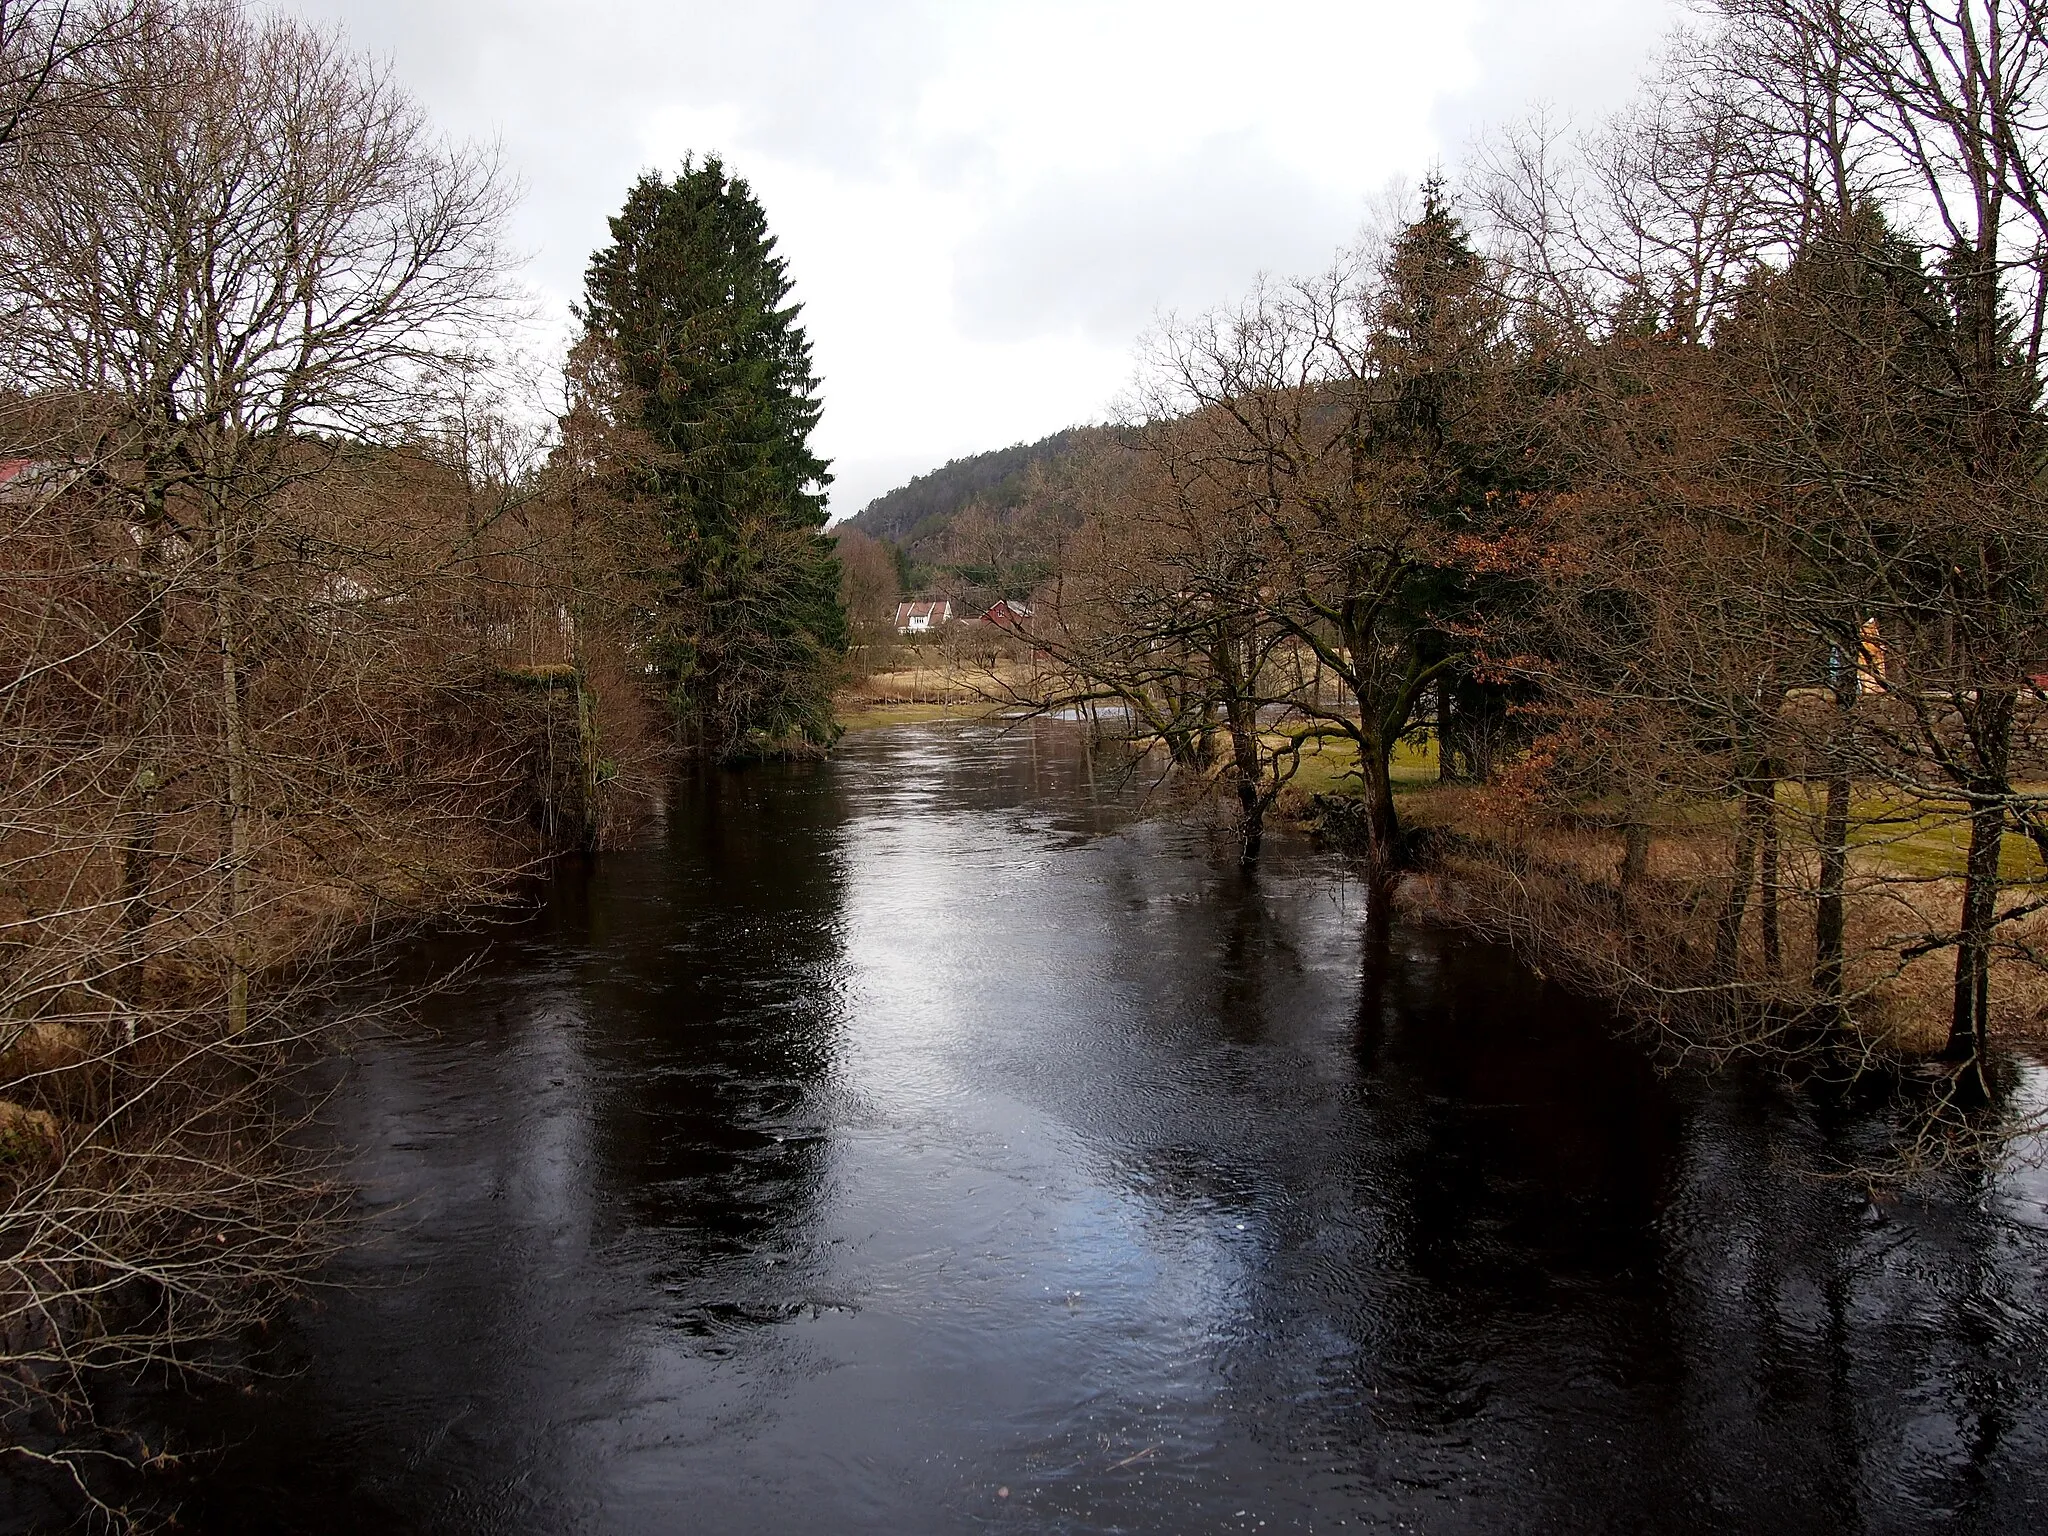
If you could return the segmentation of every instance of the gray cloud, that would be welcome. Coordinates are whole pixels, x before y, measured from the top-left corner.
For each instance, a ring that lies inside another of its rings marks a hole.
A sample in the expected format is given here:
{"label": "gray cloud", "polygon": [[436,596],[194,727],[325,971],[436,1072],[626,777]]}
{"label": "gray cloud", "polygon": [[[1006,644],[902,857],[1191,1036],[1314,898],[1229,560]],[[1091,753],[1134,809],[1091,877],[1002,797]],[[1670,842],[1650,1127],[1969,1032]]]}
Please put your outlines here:
{"label": "gray cloud", "polygon": [[1530,0],[1481,0],[1471,46],[1479,69],[1473,88],[1441,99],[1434,118],[1446,147],[1455,153],[1475,136],[1538,105],[1551,107],[1589,124],[1625,103],[1653,50],[1686,13],[1685,0],[1575,0],[1569,4]]}
{"label": "gray cloud", "polygon": [[695,146],[798,161],[857,175],[913,149],[906,129],[922,82],[942,62],[943,8],[933,0],[878,0],[855,7],[822,0],[740,5],[614,4],[568,8],[542,0],[301,0],[287,9],[341,27],[357,46],[390,57],[404,82],[432,106],[439,120],[463,137],[499,141],[527,193],[518,223],[522,244],[538,254],[536,275],[551,291],[574,294],[586,254],[605,237],[603,222],[643,164],[648,119],[674,103],[730,116],[732,143]]}
{"label": "gray cloud", "polygon": [[510,234],[534,259],[528,273],[559,320],[630,179],[654,160],[717,148],[756,183],[791,261],[828,389],[819,447],[841,465],[838,506],[849,510],[913,470],[1097,414],[1128,372],[1131,341],[1160,310],[1198,311],[1238,296],[1256,274],[1314,271],[1348,240],[1389,175],[1420,176],[1433,156],[1451,160],[1474,131],[1542,99],[1584,118],[1616,106],[1681,0],[1281,0],[1252,14],[1218,0],[621,0],[570,7],[559,0],[260,0],[343,27],[356,45],[389,57],[398,76],[453,135],[499,142],[526,195]]}
{"label": "gray cloud", "polygon": [[991,216],[958,250],[955,297],[960,325],[970,337],[1007,341],[1069,329],[1105,344],[1126,347],[1158,311],[1203,309],[1241,293],[1260,272],[1294,273],[1322,266],[1357,225],[1363,201],[1338,195],[1290,167],[1249,134],[1203,140],[1168,165],[1104,167],[1090,175],[1039,183]]}

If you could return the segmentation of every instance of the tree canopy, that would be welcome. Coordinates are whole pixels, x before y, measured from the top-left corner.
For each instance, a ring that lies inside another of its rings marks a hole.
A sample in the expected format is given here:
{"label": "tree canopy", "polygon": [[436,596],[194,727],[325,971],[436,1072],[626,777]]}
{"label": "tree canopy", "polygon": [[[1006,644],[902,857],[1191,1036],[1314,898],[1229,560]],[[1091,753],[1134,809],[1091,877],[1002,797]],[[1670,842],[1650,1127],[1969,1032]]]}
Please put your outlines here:
{"label": "tree canopy", "polygon": [[672,180],[643,174],[610,224],[613,240],[589,262],[581,319],[615,357],[620,413],[642,429],[647,447],[636,491],[659,521],[666,554],[647,621],[651,656],[667,681],[679,724],[706,749],[725,757],[830,742],[831,671],[847,640],[836,561],[822,530],[829,468],[808,446],[821,410],[808,340],[789,297],[793,284],[752,189],[714,157],[690,158]]}

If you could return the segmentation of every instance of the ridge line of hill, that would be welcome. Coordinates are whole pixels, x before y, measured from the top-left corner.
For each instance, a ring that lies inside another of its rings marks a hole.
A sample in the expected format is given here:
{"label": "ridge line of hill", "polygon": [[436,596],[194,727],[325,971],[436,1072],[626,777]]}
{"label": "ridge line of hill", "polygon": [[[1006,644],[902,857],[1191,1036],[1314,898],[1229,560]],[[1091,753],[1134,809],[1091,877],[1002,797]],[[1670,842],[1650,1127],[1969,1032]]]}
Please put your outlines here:
{"label": "ridge line of hill", "polygon": [[962,512],[977,504],[999,517],[1020,505],[1030,467],[1061,459],[1078,449],[1091,428],[1075,425],[1030,443],[1020,443],[954,459],[870,501],[862,510],[833,527],[835,532],[850,528],[909,550],[933,547]]}

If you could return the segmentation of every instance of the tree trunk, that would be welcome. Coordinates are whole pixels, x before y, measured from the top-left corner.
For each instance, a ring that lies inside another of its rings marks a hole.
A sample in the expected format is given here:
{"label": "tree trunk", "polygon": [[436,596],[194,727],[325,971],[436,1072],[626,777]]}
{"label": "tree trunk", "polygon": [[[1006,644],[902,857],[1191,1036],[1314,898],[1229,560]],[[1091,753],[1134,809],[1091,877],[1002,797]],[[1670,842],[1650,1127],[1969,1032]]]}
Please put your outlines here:
{"label": "tree trunk", "polygon": [[1390,888],[1400,862],[1400,827],[1392,790],[1389,747],[1365,731],[1362,735],[1359,769],[1363,782],[1368,839],[1369,876],[1376,890],[1382,892]]}
{"label": "tree trunk", "polygon": [[221,743],[224,761],[222,813],[226,875],[223,916],[229,944],[228,1034],[238,1037],[248,1025],[249,949],[247,932],[249,827],[248,755],[244,719],[242,638],[237,610],[239,553],[225,508],[217,507],[214,532],[215,604],[221,671]]}
{"label": "tree trunk", "polygon": [[578,733],[582,803],[581,811],[580,844],[585,850],[594,850],[598,843],[598,806],[600,790],[600,772],[598,756],[598,742],[590,695],[586,682],[579,648],[575,662],[574,681],[578,714]]}
{"label": "tree trunk", "polygon": [[1266,808],[1262,788],[1261,752],[1257,734],[1256,707],[1247,702],[1233,701],[1226,708],[1232,752],[1232,769],[1240,812],[1240,862],[1247,865],[1256,862],[1262,845],[1263,817]]}
{"label": "tree trunk", "polygon": [[1648,822],[1641,808],[1631,801],[1626,812],[1627,818],[1623,830],[1623,857],[1618,876],[1619,900],[1624,923],[1633,930],[1633,892],[1647,874],[1651,840]]}
{"label": "tree trunk", "polygon": [[1989,1029],[1989,961],[2000,883],[1999,864],[2007,818],[2005,797],[2012,720],[2017,702],[2015,689],[1980,689],[1972,707],[1976,718],[1971,734],[1980,773],[1970,811],[1971,828],[1952,1002],[1951,1030],[1944,1055],[1967,1066],[1966,1077],[1978,1093],[1984,1091],[1983,1050]]}
{"label": "tree trunk", "polygon": [[1846,921],[1846,877],[1852,784],[1848,768],[1848,718],[1857,701],[1861,685],[1860,652],[1853,649],[1837,651],[1832,689],[1838,715],[1826,747],[1828,770],[1819,839],[1819,882],[1814,929],[1813,988],[1825,1001],[1839,1009],[1843,980]]}
{"label": "tree trunk", "polygon": [[1851,784],[1847,773],[1836,771],[1827,778],[1819,842],[1819,887],[1815,921],[1813,979],[1814,990],[1831,1003],[1839,1004],[1843,977],[1845,924],[1845,891]]}
{"label": "tree trunk", "polygon": [[121,960],[111,990],[124,1015],[122,1045],[132,1044],[147,979],[147,938],[152,919],[153,876],[161,821],[160,798],[166,772],[162,751],[167,709],[163,644],[163,589],[154,565],[158,532],[146,529],[141,562],[142,606],[137,616],[136,661],[141,681],[141,702],[134,729],[136,767],[131,783],[131,804],[124,820],[119,877],[121,924]]}
{"label": "tree trunk", "polygon": [[1773,777],[1764,782],[1759,808],[1761,816],[1760,922],[1765,964],[1769,974],[1774,978],[1782,975],[1782,951],[1780,925],[1780,831],[1776,800],[1776,781]]}
{"label": "tree trunk", "polygon": [[[1200,702],[1198,716],[1199,724],[1195,732],[1185,740],[1183,765],[1206,771],[1215,762],[1217,753],[1216,740],[1216,706],[1212,700],[1205,699]],[[1188,692],[1194,692],[1191,684]]]}
{"label": "tree trunk", "polygon": [[1951,1029],[1944,1055],[1968,1065],[1982,1087],[1981,1055],[1989,1024],[1988,987],[1990,936],[1995,921],[1999,863],[2005,820],[2004,807],[1996,802],[1972,808],[1971,833],[1953,993]]}
{"label": "tree trunk", "polygon": [[1735,843],[1729,890],[1717,923],[1714,956],[1714,977],[1721,982],[1733,981],[1736,973],[1740,941],[1751,886],[1755,879],[1757,854],[1761,838],[1762,822],[1757,813],[1759,802],[1745,779],[1740,797],[1740,817]]}

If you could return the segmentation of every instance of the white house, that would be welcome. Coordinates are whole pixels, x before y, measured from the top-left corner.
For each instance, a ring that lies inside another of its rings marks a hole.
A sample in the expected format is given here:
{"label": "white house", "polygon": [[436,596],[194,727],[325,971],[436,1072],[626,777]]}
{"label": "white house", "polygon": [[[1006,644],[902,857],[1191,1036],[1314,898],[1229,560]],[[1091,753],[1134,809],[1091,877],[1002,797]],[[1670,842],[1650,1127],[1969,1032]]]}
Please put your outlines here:
{"label": "white house", "polygon": [[953,612],[949,598],[929,601],[900,602],[896,612],[895,628],[899,635],[924,633],[939,628],[953,620]]}

